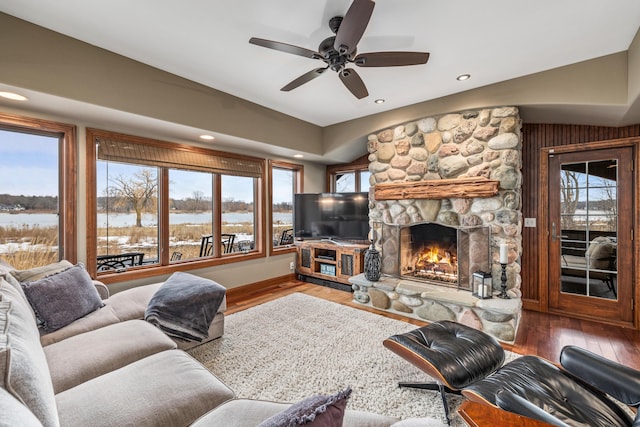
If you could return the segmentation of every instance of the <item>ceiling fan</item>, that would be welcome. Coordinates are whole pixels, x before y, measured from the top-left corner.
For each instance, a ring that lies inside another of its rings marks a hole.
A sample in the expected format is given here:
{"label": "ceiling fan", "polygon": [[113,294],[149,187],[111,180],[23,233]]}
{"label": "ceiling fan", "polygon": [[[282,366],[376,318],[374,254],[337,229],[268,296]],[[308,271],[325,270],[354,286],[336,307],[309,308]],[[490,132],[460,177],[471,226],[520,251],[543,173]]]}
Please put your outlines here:
{"label": "ceiling fan", "polygon": [[283,52],[310,58],[322,60],[327,66],[314,69],[295,79],[283,87],[280,91],[290,91],[310,81],[324,73],[329,68],[338,73],[340,79],[346,87],[356,98],[361,99],[368,96],[367,88],[355,69],[346,67],[349,63],[361,67],[378,67],[401,66],[425,64],[429,57],[429,53],[419,52],[377,52],[357,54],[357,45],[363,35],[371,17],[375,4],[374,0],[354,0],[344,17],[334,17],[330,19],[329,24],[330,30],[336,35],[327,38],[321,42],[317,51],[280,42],[253,37],[249,41],[249,43]]}

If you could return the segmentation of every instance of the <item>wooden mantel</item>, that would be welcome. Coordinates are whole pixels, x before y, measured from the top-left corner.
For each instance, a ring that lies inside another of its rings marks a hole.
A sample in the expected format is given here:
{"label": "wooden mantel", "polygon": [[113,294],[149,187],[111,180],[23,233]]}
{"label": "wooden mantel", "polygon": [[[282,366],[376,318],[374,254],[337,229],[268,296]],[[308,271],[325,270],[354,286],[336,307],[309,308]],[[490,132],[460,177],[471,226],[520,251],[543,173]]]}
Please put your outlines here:
{"label": "wooden mantel", "polygon": [[473,177],[469,178],[462,178],[435,180],[412,182],[397,182],[376,184],[374,190],[375,200],[393,200],[426,199],[465,198],[488,197],[494,196],[498,193],[499,181],[495,180],[491,180],[483,177]]}

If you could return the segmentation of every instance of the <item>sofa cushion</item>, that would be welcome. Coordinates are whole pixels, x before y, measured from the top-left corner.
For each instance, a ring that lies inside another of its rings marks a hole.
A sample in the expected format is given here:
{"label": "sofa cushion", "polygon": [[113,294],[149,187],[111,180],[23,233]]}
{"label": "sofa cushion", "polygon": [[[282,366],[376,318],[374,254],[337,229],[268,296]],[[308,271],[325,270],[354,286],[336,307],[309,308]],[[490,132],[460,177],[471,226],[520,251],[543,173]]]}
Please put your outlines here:
{"label": "sofa cushion", "polygon": [[41,327],[47,332],[52,332],[102,307],[103,303],[89,275],[81,263],[54,274],[32,281],[23,282],[24,291],[37,316],[45,323]]}
{"label": "sofa cushion", "polygon": [[42,330],[41,342],[43,346],[50,345],[73,336],[100,328],[120,321],[114,312],[108,300],[104,302],[105,306],[75,321],[70,324],[51,333],[46,333]]}
{"label": "sofa cushion", "polygon": [[141,320],[131,320],[125,322],[109,325],[99,329],[70,337],[60,342],[45,347],[44,349],[51,374],[55,393],[59,393],[94,378],[161,351],[176,348],[176,344],[159,330],[153,326]]}
{"label": "sofa cushion", "polygon": [[68,268],[73,266],[73,264],[66,260],[63,260],[58,262],[42,266],[24,270],[14,270],[10,272],[19,282],[23,282],[34,281],[62,271]]}
{"label": "sofa cushion", "polygon": [[56,395],[61,425],[76,426],[108,427],[125,425],[150,427],[185,426],[190,424],[201,416],[234,396],[233,392],[193,358],[181,350],[167,350],[147,357],[104,375],[102,375]]}
{"label": "sofa cushion", "polygon": [[14,288],[0,277],[0,293],[2,297],[0,304],[0,309],[6,316],[5,334],[7,338],[4,342],[3,350],[9,362],[5,367],[3,381],[8,392],[30,409],[44,426],[59,426],[58,416],[50,374],[44,352],[40,344],[39,332],[28,305]]}
{"label": "sofa cushion", "polygon": [[162,283],[155,283],[153,284],[145,285],[132,288],[116,293],[110,296],[109,300],[113,307],[114,312],[118,318],[122,321],[134,319],[143,319],[147,305],[151,298]]}
{"label": "sofa cushion", "polygon": [[[206,414],[194,423],[191,427],[238,427],[255,426],[270,417],[287,409],[292,404],[261,400],[243,399],[235,399],[225,403],[214,410]],[[388,427],[399,420],[394,418],[372,413],[346,409],[343,421],[343,427]]]}
{"label": "sofa cushion", "polygon": [[292,405],[283,411],[272,416],[260,423],[257,427],[291,427],[303,425],[307,425],[317,427],[341,427],[343,423],[344,412],[346,407],[347,401],[351,393],[351,387],[332,395],[317,395],[306,398]]}
{"label": "sofa cushion", "polygon": [[28,408],[20,402],[6,390],[0,387],[0,414],[2,414],[0,422],[3,426],[37,427],[42,427],[42,424]]}
{"label": "sofa cushion", "polygon": [[610,268],[610,264],[615,252],[615,244],[611,239],[605,236],[600,236],[593,239],[590,243],[585,255],[589,261],[590,268],[606,270]]}

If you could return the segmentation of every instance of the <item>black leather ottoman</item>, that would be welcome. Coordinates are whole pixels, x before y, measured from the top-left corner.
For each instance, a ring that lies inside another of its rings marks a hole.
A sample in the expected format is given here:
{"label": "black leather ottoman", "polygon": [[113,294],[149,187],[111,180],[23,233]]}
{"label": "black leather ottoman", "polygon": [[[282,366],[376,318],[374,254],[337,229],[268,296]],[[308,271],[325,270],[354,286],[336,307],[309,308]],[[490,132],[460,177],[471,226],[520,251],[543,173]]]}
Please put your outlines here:
{"label": "black leather ottoman", "polygon": [[400,383],[400,387],[410,387],[440,391],[447,421],[450,422],[448,405],[446,399],[445,392],[460,394],[460,390],[484,378],[502,366],[504,362],[504,351],[497,340],[485,333],[462,324],[450,321],[441,321],[414,330],[404,334],[394,335],[382,341],[384,346],[416,366],[435,379],[437,383]]}

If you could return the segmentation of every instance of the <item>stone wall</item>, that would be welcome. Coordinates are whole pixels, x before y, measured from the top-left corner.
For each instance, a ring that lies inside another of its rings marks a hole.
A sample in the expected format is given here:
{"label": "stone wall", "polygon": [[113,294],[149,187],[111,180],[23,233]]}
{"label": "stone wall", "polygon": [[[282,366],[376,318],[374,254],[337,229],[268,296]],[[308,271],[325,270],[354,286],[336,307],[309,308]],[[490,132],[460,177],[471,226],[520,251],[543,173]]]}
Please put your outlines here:
{"label": "stone wall", "polygon": [[[494,290],[500,290],[499,245],[505,242],[509,247],[509,263],[507,269],[507,282],[508,294],[514,298],[521,298],[521,281],[519,260],[522,246],[521,175],[521,122],[517,107],[503,107],[455,113],[430,117],[382,131],[368,137],[368,146],[372,188],[370,194],[371,201],[370,218],[373,223],[405,225],[423,222],[433,222],[450,226],[487,226],[491,228],[491,269]],[[462,177],[484,177],[500,182],[498,195],[491,197],[470,199],[462,198],[375,201],[373,188],[374,184],[390,182],[453,179]],[[390,273],[397,263],[398,238],[389,231],[388,235],[379,234],[377,244],[383,255],[383,272]]]}

